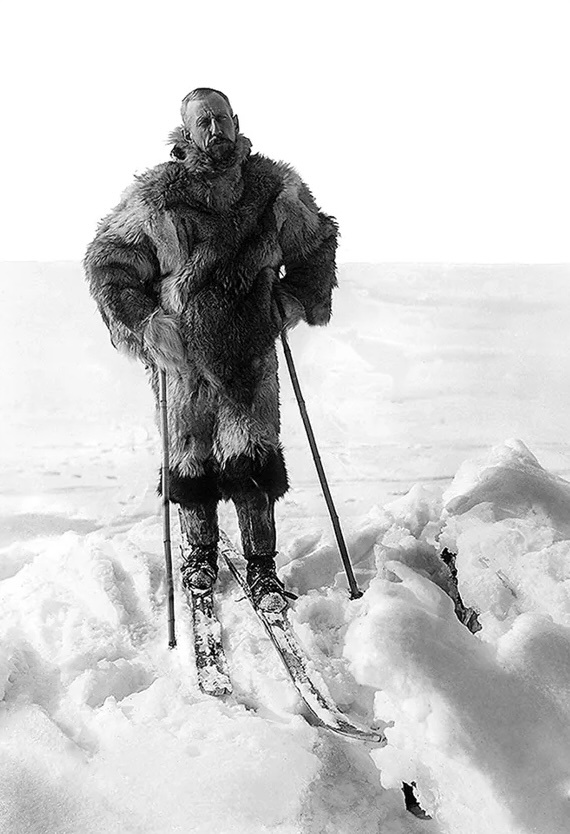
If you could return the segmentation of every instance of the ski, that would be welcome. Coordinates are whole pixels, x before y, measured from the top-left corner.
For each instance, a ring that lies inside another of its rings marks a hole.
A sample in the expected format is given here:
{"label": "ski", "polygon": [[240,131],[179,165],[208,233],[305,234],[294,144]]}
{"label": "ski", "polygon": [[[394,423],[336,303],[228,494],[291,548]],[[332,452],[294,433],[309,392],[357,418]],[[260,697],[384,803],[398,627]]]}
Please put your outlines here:
{"label": "ski", "polygon": [[199,688],[204,694],[220,697],[232,693],[232,687],[221,635],[221,626],[216,616],[214,606],[213,591],[197,592],[184,588],[185,594],[192,613],[192,618],[195,661]]}
{"label": "ski", "polygon": [[383,745],[387,743],[384,735],[379,731],[359,726],[341,712],[322,683],[315,680],[315,673],[310,671],[310,664],[294,633],[286,611],[277,614],[264,612],[255,607],[249,588],[242,574],[236,565],[235,560],[241,557],[225,533],[220,534],[219,550],[229,569],[249,600],[285,667],[315,724],[347,737]]}

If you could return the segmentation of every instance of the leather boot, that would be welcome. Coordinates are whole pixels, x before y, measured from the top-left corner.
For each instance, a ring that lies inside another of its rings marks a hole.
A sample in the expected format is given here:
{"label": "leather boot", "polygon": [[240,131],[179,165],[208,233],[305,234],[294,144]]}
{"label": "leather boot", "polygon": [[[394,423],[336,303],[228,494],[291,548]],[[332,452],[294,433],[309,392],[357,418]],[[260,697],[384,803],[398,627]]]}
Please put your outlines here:
{"label": "leather boot", "polygon": [[197,591],[206,591],[211,589],[216,581],[218,570],[218,544],[219,532],[217,514],[217,501],[200,504],[193,504],[189,506],[179,506],[179,513],[182,541],[182,553],[183,561],[181,566],[182,582],[184,587]]}
{"label": "leather boot", "polygon": [[274,501],[264,492],[258,489],[250,489],[233,497],[239,524],[244,556],[247,562],[247,572],[246,577],[253,599],[254,605],[265,611],[275,613],[281,612],[287,605],[287,597],[295,598],[286,591],[277,576],[275,567],[276,547],[276,534],[274,516]]}

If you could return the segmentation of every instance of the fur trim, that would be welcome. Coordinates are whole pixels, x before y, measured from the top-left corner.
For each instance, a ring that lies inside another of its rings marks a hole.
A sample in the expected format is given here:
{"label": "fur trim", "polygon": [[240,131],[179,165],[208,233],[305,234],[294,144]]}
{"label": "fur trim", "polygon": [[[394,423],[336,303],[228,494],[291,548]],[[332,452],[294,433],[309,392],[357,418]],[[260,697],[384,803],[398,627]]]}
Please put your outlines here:
{"label": "fur trim", "polygon": [[289,488],[289,484],[282,447],[270,451],[262,461],[242,455],[227,461],[219,474],[219,485],[223,500],[228,500],[252,490],[257,489],[263,492],[272,500],[276,500],[283,496]]}
{"label": "fur trim", "polygon": [[[221,500],[229,500],[257,490],[267,495],[269,499],[276,500],[283,496],[290,487],[282,448],[280,444],[276,449],[271,450],[262,461],[242,455],[227,462],[220,471],[213,463],[208,467],[210,471],[203,475],[196,477],[183,476],[177,468],[169,469],[169,498],[171,502],[191,508],[195,504],[205,504]],[[162,495],[162,480],[160,472],[157,488],[158,495]]]}
{"label": "fur trim", "polygon": [[[221,493],[218,486],[216,476],[209,474],[193,478],[182,475],[176,470],[169,469],[169,500],[184,507],[191,507],[196,504],[204,504],[214,502],[221,498]],[[158,495],[162,495],[162,479],[160,473],[157,490]]]}

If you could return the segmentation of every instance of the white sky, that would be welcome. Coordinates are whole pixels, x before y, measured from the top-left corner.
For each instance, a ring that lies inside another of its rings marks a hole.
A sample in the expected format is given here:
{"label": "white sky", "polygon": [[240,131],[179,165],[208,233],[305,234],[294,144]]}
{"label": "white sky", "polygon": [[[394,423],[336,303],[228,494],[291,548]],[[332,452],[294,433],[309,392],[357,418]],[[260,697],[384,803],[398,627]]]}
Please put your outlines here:
{"label": "white sky", "polygon": [[155,2],[28,2],[21,0],[4,13],[0,70],[3,83],[2,179],[0,259],[47,260],[81,258],[98,220],[114,205],[134,174],[167,158],[166,136],[179,122],[179,101],[194,86],[213,86],[226,91],[255,150],[291,162],[309,184],[321,206],[339,219],[342,233],[340,261],[570,262],[570,3],[566,0],[373,0],[263,2],[217,0]]}

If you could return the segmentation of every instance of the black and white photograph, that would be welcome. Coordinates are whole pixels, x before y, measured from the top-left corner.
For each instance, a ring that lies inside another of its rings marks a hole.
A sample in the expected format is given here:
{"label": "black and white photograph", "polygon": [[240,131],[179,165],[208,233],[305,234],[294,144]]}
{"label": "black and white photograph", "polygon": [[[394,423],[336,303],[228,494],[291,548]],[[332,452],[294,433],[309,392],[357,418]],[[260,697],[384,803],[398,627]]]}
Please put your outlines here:
{"label": "black and white photograph", "polygon": [[570,8],[565,0],[412,0],[185,2],[24,0],[3,9],[0,287],[0,834],[569,834],[570,826]]}

